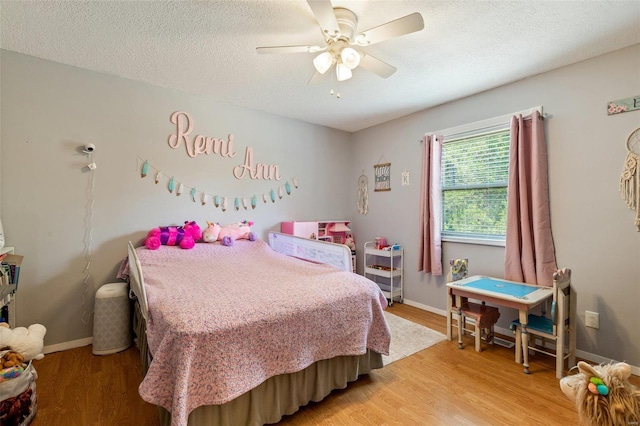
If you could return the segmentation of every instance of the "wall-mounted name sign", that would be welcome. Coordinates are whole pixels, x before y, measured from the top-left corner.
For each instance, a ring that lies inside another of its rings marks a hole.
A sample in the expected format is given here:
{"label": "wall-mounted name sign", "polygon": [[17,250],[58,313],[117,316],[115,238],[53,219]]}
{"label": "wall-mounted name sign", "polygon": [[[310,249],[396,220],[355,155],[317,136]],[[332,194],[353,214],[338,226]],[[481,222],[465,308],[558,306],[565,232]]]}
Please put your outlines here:
{"label": "wall-mounted name sign", "polygon": [[244,163],[233,168],[233,174],[236,179],[242,179],[247,171],[250,178],[253,179],[276,180],[280,180],[281,176],[279,172],[279,166],[259,163],[254,164],[253,159],[253,151],[251,147],[247,147],[245,151],[245,158]]}
{"label": "wall-mounted name sign", "polygon": [[[200,135],[195,135],[192,139],[190,135],[193,129],[193,121],[191,117],[187,112],[181,111],[172,113],[170,121],[176,126],[175,134],[170,135],[168,141],[170,147],[177,150],[184,143],[188,157],[195,158],[200,154],[213,155],[232,158],[237,154],[234,150],[234,135],[230,133],[226,139],[220,139],[212,137]],[[236,179],[242,179],[246,175],[253,180],[259,179],[266,180],[281,180],[281,176],[279,170],[279,166],[275,165],[259,163],[254,163],[253,158],[253,149],[250,147],[245,147],[244,163],[233,168],[233,174]]]}
{"label": "wall-mounted name sign", "polygon": [[638,96],[608,102],[607,107],[607,114],[611,115],[640,109],[640,95]]}
{"label": "wall-mounted name sign", "polygon": [[187,112],[179,111],[171,114],[171,122],[176,125],[176,133],[171,135],[168,142],[170,147],[175,149],[179,148],[183,142],[188,155],[193,158],[200,154],[205,154],[209,155],[213,154],[225,157],[234,157],[236,154],[233,149],[233,135],[229,134],[227,139],[218,139],[201,135],[196,135],[192,140],[189,136],[192,131],[192,118]]}

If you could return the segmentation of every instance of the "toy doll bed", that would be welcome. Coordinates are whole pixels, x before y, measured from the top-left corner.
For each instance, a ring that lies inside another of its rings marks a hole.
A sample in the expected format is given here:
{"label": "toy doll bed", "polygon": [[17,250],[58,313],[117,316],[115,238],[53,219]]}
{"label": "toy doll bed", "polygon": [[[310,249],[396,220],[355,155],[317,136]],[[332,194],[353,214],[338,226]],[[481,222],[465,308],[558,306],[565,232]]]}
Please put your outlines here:
{"label": "toy doll bed", "polygon": [[[382,366],[381,354],[388,354],[390,333],[383,314],[387,302],[377,285],[364,277],[323,264],[305,261],[277,252],[263,241],[239,240],[231,247],[214,244],[198,244],[190,250],[164,246],[155,251],[129,246],[129,273],[132,291],[138,299],[134,325],[146,373],[138,391],[143,399],[160,407],[162,423],[168,425],[215,425],[222,426],[259,425],[278,422],[283,415],[291,414],[310,401],[319,401],[335,389],[344,388],[359,376]],[[350,250],[343,256],[335,253],[336,245],[272,233],[269,238],[271,246],[296,257],[341,264],[350,264]]]}

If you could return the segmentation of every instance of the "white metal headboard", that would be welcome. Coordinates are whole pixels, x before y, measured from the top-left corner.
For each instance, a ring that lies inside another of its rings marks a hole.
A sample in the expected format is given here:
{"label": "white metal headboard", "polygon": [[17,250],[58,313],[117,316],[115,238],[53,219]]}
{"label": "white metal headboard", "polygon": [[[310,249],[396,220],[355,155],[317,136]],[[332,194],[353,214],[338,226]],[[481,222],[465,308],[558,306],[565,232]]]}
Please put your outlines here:
{"label": "white metal headboard", "polygon": [[145,321],[148,322],[148,305],[140,262],[133,244],[129,240],[128,245],[128,257],[129,275],[130,287],[138,300],[138,301],[142,315]]}
{"label": "white metal headboard", "polygon": [[351,251],[346,245],[330,243],[321,241],[303,238],[275,232],[269,232],[268,238],[270,247],[279,253],[309,261],[314,262],[328,264],[335,267],[352,273]]}

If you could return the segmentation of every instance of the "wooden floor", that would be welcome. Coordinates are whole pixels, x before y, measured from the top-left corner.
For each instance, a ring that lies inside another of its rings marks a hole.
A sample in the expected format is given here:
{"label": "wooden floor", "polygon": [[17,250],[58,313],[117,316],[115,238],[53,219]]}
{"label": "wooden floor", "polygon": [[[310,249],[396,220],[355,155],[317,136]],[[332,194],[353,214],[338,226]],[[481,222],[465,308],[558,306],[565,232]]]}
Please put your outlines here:
{"label": "wooden floor", "polygon": [[[472,339],[466,336],[466,349],[458,350],[456,342],[445,341],[361,378],[346,389],[335,391],[320,403],[313,403],[282,419],[281,425],[459,425],[577,425],[576,410],[560,390],[555,374],[553,358],[539,354],[530,358],[531,374],[526,376],[515,362],[513,350],[498,346],[484,346],[481,353],[474,352]],[[37,373],[38,412],[32,426],[101,425],[155,426],[159,424],[156,408],[142,401],[136,390],[142,378],[138,350],[133,347],[121,353],[104,356],[92,356],[91,346],[46,355],[43,360],[34,362]],[[388,311],[445,333],[445,318],[410,306],[396,303]],[[640,378],[633,377],[634,383],[640,386]]]}

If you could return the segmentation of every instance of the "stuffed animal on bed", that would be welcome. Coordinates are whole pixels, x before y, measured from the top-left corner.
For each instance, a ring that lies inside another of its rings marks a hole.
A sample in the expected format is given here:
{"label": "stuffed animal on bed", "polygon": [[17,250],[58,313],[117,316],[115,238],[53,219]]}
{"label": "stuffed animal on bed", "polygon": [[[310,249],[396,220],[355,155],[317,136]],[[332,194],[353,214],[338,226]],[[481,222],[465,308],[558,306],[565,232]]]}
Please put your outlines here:
{"label": "stuffed animal on bed", "polygon": [[637,425],[640,421],[640,390],[629,382],[631,371],[629,364],[622,362],[593,366],[581,361],[577,365],[579,373],[565,377],[560,380],[560,386],[565,395],[576,403],[580,424],[594,426],[620,426]]}
{"label": "stuffed animal on bed", "polygon": [[221,227],[218,223],[212,223],[207,221],[207,228],[203,231],[202,238],[203,242],[208,243],[212,243],[217,241],[220,233]]}
{"label": "stuffed animal on bed", "polygon": [[195,243],[199,241],[202,237],[202,231],[195,221],[186,221],[184,226],[178,226],[158,227],[150,230],[145,241],[145,246],[151,250],[156,250],[162,245],[175,246],[179,246],[184,249],[190,249],[194,247]]}
{"label": "stuffed animal on bed", "polygon": [[233,246],[235,240],[242,239],[247,239],[251,241],[255,241],[257,237],[255,233],[251,231],[251,227],[253,224],[253,222],[246,221],[239,222],[222,227],[218,236],[218,239],[226,246]]}

